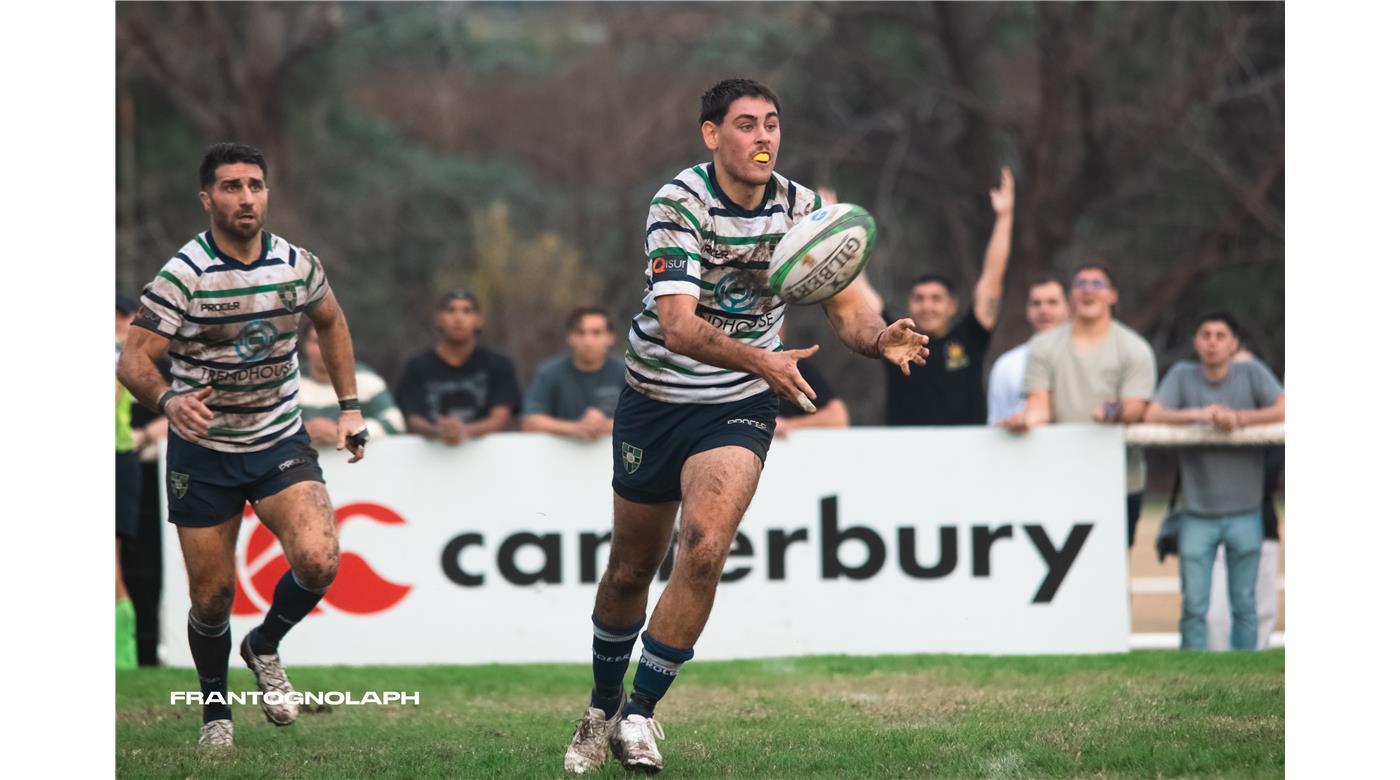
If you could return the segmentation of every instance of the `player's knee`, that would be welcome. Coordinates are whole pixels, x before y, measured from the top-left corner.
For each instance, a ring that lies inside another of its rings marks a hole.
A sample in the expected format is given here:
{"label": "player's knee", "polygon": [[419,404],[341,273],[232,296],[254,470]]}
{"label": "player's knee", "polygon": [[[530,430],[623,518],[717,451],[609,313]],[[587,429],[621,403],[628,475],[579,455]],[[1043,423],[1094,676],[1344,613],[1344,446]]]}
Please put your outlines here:
{"label": "player's knee", "polygon": [[327,551],[303,556],[294,570],[297,579],[304,587],[317,590],[329,587],[333,582],[338,571],[338,551]]}
{"label": "player's knee", "polygon": [[681,575],[700,582],[717,582],[721,576],[731,542],[723,534],[692,527],[683,532],[678,570]]}
{"label": "player's knee", "polygon": [[638,592],[646,590],[655,574],[656,566],[648,566],[646,562],[622,562],[611,560],[605,572],[601,583],[602,587],[624,596],[634,595]]}
{"label": "player's knee", "polygon": [[218,625],[228,620],[233,605],[235,589],[232,581],[194,585],[191,589],[191,611],[199,621],[208,625]]}

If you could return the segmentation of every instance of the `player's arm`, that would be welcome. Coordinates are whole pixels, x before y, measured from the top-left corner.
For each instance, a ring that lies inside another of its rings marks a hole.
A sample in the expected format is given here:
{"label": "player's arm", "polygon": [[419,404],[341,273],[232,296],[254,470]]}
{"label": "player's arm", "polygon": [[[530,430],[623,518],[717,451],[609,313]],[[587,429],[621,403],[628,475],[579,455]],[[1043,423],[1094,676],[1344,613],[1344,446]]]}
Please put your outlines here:
{"label": "player's arm", "polygon": [[345,316],[332,290],[326,290],[323,296],[309,306],[307,313],[317,333],[327,371],[341,405],[341,412],[338,424],[337,450],[349,449],[351,453],[350,463],[355,463],[364,457],[364,439],[356,437],[366,430],[357,393],[352,339]]}
{"label": "player's arm", "polygon": [[135,398],[148,407],[162,411],[178,435],[188,441],[194,441],[207,435],[209,423],[215,415],[203,403],[213,391],[208,385],[193,392],[176,393],[165,380],[156,363],[168,349],[169,339],[147,326],[139,326],[142,316],[139,312],[137,326],[130,329],[118,365],[117,379],[130,390]]}
{"label": "player's arm", "polygon": [[982,271],[974,290],[974,316],[985,329],[990,330],[996,325],[1003,293],[1004,279],[1011,247],[1014,209],[1014,179],[1008,167],[1002,167],[1000,186],[990,192],[991,204],[996,214],[996,220],[985,252]]}
{"label": "player's arm", "polygon": [[915,331],[913,320],[905,318],[887,326],[866,289],[857,288],[853,282],[839,293],[822,303],[823,310],[837,335],[847,347],[864,356],[876,359],[885,359],[901,368],[905,375],[909,375],[909,363],[924,365],[928,354],[928,337]]}
{"label": "player's arm", "polygon": [[760,376],[777,393],[809,411],[815,411],[810,400],[816,395],[797,369],[797,361],[816,353],[820,347],[772,352],[748,346],[728,337],[695,314],[698,299],[685,293],[657,296],[656,301],[658,319],[667,349],[709,365]]}

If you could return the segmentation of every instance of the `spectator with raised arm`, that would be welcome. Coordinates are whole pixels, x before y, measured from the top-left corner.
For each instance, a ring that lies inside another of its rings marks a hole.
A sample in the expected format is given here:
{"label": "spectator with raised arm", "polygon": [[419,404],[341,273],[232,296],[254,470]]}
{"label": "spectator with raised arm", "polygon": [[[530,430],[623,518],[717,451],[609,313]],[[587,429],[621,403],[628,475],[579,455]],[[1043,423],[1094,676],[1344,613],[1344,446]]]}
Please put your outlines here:
{"label": "spectator with raised arm", "polygon": [[621,391],[626,382],[624,361],[609,352],[615,343],[614,327],[606,310],[597,306],[575,308],[566,321],[568,351],[550,358],[541,363],[523,401],[522,431],[552,433],[582,440],[593,440],[611,435],[613,417]]}
{"label": "spectator with raised arm", "polygon": [[[1206,650],[1212,571],[1218,548],[1224,546],[1231,619],[1231,648],[1253,650],[1259,643],[1256,586],[1263,535],[1262,494],[1265,473],[1264,450],[1256,447],[1188,447],[1180,450],[1183,518],[1178,542],[1182,599],[1181,648]],[[1238,326],[1231,314],[1220,312],[1201,317],[1192,343],[1199,360],[1177,362],[1166,375],[1145,414],[1145,422],[1208,426],[1224,433],[1248,426],[1284,421],[1283,389],[1270,370],[1259,361],[1234,361],[1239,348]]]}
{"label": "spectator with raised arm", "polygon": [[[1141,421],[1155,386],[1156,364],[1152,348],[1142,337],[1113,317],[1118,297],[1113,275],[1105,263],[1095,261],[1080,265],[1071,277],[1071,321],[1034,336],[1029,343],[1024,383],[1026,410],[1003,420],[1002,425],[1012,431],[1025,432],[1035,426],[1051,423],[1096,422],[1106,424],[1127,424]],[[1127,518],[1127,546],[1133,546],[1146,482],[1145,464],[1141,448],[1129,447],[1126,452]]]}

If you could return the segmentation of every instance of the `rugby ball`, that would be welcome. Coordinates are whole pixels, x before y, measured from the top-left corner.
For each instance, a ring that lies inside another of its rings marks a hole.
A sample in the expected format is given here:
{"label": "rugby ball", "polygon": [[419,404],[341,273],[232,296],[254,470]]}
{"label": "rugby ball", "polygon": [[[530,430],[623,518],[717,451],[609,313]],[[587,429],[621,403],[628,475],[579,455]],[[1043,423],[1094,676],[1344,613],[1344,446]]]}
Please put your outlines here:
{"label": "rugby ball", "polygon": [[876,233],[873,217],[858,205],[842,203],[827,206],[812,213],[797,223],[776,245],[770,263],[769,286],[773,294],[787,303],[801,305],[819,303],[837,294],[858,276],[867,263]]}

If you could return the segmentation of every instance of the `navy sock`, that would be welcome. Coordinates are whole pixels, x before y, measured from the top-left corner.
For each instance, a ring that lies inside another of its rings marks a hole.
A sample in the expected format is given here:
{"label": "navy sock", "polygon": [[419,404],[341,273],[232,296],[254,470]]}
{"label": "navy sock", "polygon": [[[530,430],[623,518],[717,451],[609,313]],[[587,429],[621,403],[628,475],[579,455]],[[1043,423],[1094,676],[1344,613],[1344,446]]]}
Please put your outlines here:
{"label": "navy sock", "polygon": [[645,618],[634,625],[625,627],[605,626],[595,614],[592,618],[593,626],[593,667],[594,683],[590,706],[603,710],[608,717],[612,717],[620,706],[624,695],[623,683],[635,642],[645,622]]}
{"label": "navy sock", "polygon": [[264,620],[255,630],[250,641],[254,653],[261,655],[275,654],[282,639],[290,629],[308,614],[319,602],[328,588],[313,590],[302,585],[290,568],[278,582],[275,588],[272,603]]}
{"label": "navy sock", "polygon": [[206,701],[212,694],[217,693],[226,701],[221,704],[203,704],[203,723],[220,719],[231,719],[231,709],[227,703],[227,683],[229,656],[231,651],[231,637],[227,620],[216,626],[202,623],[190,612],[187,633],[193,659],[200,682],[201,691]]}
{"label": "navy sock", "polygon": [[633,694],[623,710],[623,717],[640,714],[648,718],[653,717],[655,708],[676,677],[682,664],[692,659],[694,654],[693,649],[675,648],[657,641],[646,631],[641,636],[644,648],[633,682]]}

